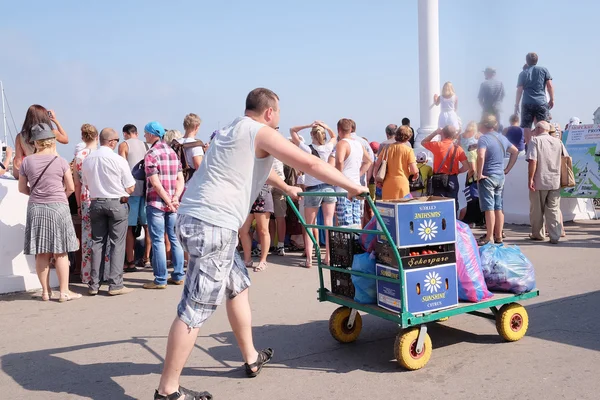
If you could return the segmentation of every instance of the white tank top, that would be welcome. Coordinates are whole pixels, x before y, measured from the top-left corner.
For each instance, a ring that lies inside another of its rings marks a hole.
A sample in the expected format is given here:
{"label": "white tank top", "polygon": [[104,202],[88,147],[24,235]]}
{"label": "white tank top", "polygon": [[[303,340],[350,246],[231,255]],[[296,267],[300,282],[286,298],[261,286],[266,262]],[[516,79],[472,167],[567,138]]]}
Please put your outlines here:
{"label": "white tank top", "polygon": [[255,121],[248,117],[239,117],[228,126],[220,130],[213,139],[202,163],[189,182],[177,213],[191,216],[213,225],[237,231],[242,226],[248,215],[252,204],[258,196],[270,173],[273,163],[272,155],[262,159],[255,158],[255,140],[257,132],[265,125]]}
{"label": "white tank top", "polygon": [[455,111],[455,97],[454,95],[449,98],[446,98],[442,96],[440,101],[441,111],[444,112],[448,112]]}
{"label": "white tank top", "polygon": [[[349,180],[356,184],[360,184],[360,169],[362,164],[363,158],[363,148],[360,142],[356,140],[346,138],[341,140],[348,142],[350,148],[350,152],[348,156],[344,162],[344,166],[342,172]],[[338,186],[337,191],[341,192],[346,191]]]}

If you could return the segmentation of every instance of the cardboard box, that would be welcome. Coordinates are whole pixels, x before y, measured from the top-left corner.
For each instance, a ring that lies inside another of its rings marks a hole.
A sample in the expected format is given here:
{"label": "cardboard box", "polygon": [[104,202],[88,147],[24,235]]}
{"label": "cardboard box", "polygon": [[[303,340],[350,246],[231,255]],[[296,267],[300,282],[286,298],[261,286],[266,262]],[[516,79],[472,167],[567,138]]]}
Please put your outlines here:
{"label": "cardboard box", "polygon": [[[401,259],[403,268],[406,269],[420,268],[446,264],[456,263],[456,258],[455,243],[429,246],[424,247],[398,248]],[[377,262],[386,265],[398,268],[399,266],[391,245],[386,242],[382,243],[377,242],[375,246],[375,251]],[[415,252],[421,253],[424,250],[433,250],[437,252],[433,254],[421,254],[411,256],[410,253]]]}
{"label": "cardboard box", "polygon": [[[404,278],[406,294],[406,305],[407,311],[413,314],[424,314],[439,310],[453,307],[458,304],[458,289],[456,264],[449,264],[439,266],[413,269],[404,271]],[[400,285],[391,282],[377,281],[377,296],[378,306],[394,312],[401,312],[401,298]],[[376,263],[376,272],[378,276],[397,278],[399,273],[398,269]]]}
{"label": "cardboard box", "polygon": [[[377,302],[378,306],[393,312],[400,313],[401,311],[401,296],[400,285],[390,282],[381,281],[377,280]],[[380,264],[376,264],[376,276],[383,276],[395,279],[398,279],[399,275],[399,269],[390,267]]]}
{"label": "cardboard box", "polygon": [[[430,196],[416,199],[407,199],[388,201],[377,201],[376,205],[395,245],[400,248],[422,246],[427,246],[451,243],[456,242],[456,220],[454,199]],[[379,235],[378,241],[385,242],[385,235]],[[378,224],[378,229],[382,228]]]}

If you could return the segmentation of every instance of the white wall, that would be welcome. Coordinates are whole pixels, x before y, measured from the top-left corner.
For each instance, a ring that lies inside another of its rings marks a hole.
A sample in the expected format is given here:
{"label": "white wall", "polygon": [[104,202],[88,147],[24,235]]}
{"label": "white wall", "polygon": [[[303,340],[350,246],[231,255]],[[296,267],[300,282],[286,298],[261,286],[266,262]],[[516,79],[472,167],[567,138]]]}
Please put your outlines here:
{"label": "white wall", "polygon": [[[18,192],[17,181],[5,179],[0,179],[0,293],[5,293],[36,290],[41,288],[36,274],[34,257],[23,255],[25,225],[28,197]],[[522,155],[515,166],[506,179],[504,194],[504,207],[506,224],[529,224],[529,202],[527,184],[527,164]],[[561,207],[565,221],[588,219],[596,218],[592,199],[561,199]],[[462,190],[465,180],[464,174],[459,177],[461,188],[459,199],[460,207],[464,207],[466,203]],[[54,288],[58,283],[54,270],[51,270],[51,284]]]}
{"label": "white wall", "polygon": [[[504,192],[504,205],[505,223],[510,224],[529,225],[529,205],[528,176],[528,166],[524,155],[520,155],[514,167],[506,177]],[[585,199],[561,198],[561,205],[564,221],[583,220],[594,219],[596,215],[592,199]],[[460,209],[466,205],[463,191],[466,173],[458,177],[461,188],[459,195],[459,203]],[[505,163],[508,164],[508,159],[505,159]]]}
{"label": "white wall", "polygon": [[[18,192],[18,182],[14,180],[0,179],[0,293],[6,293],[36,290],[41,288],[35,269],[35,260],[33,256],[27,256],[23,255],[25,226],[28,197]],[[50,281],[52,287],[58,286],[58,281],[54,270],[51,270]]]}

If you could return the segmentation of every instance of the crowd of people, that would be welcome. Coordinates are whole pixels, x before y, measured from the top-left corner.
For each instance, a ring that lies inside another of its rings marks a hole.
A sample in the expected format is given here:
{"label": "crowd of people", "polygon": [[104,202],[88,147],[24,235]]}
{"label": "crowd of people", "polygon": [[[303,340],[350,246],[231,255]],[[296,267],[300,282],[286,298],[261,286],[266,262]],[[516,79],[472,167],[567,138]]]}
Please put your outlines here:
{"label": "crowd of people", "polygon": [[[257,272],[266,270],[269,251],[285,257],[286,245],[305,252],[302,267],[312,267],[314,252],[308,232],[302,232],[286,201],[287,195],[297,203],[307,224],[314,225],[321,213],[322,225],[363,227],[373,213],[358,195],[369,193],[374,199],[391,200],[429,195],[455,199],[457,215],[469,225],[487,227],[478,244],[503,243],[503,190],[505,177],[515,165],[519,153],[527,152],[532,240],[545,240],[547,230],[551,243],[557,243],[564,233],[560,211],[560,157],[567,153],[560,139],[559,127],[548,122],[555,98],[549,71],[537,65],[537,55],[527,54],[527,66],[519,75],[515,112],[505,130],[500,123],[500,104],[504,97],[504,86],[495,79],[495,70],[487,67],[479,95],[483,115],[479,122],[469,121],[464,128],[458,113],[458,98],[450,81],[444,84],[441,96],[435,95],[433,104],[441,106],[439,127],[417,144],[410,120],[404,118],[401,125],[390,124],[385,127],[385,139],[380,143],[358,136],[356,123],[347,117],[338,120],[335,130],[322,121],[292,127],[287,140],[279,131],[280,112],[278,95],[262,87],[247,94],[245,115],[212,134],[209,144],[196,139],[202,120],[195,114],[186,115],[183,122],[184,134],[176,130],[166,130],[156,120],[144,126],[142,141],[134,124],[122,127],[123,143],[114,128],[104,128],[100,132],[91,124],[84,123],[72,163],[57,155],[56,144],[70,140],[53,112],[38,105],[30,106],[16,144],[13,174],[19,181],[19,191],[29,196],[24,248],[26,254],[34,254],[44,302],[50,300],[49,267],[54,264],[59,278],[61,303],[82,297],[69,290],[69,254],[81,248],[81,263],[75,267],[90,296],[98,294],[101,284],[108,284],[108,295],[123,295],[133,290],[124,286],[122,274],[151,266],[154,278],[142,286],[146,289],[165,289],[169,284],[185,286],[170,333],[165,367],[154,399],[210,398],[208,394],[190,391],[179,386],[179,377],[200,328],[225,298],[230,321],[244,358],[248,377],[256,376],[273,355],[273,349],[255,350],[252,340],[248,294],[250,268]],[[68,200],[73,193],[81,226],[80,233],[75,231]],[[462,185],[468,204],[459,210],[458,195]],[[329,243],[326,235],[324,263],[329,264]],[[318,195],[298,198],[300,190]],[[303,130],[310,130],[308,142],[300,135]],[[236,250],[239,241],[243,250],[243,260]],[[136,251],[143,231],[142,251]],[[466,172],[463,186],[458,176]]]}

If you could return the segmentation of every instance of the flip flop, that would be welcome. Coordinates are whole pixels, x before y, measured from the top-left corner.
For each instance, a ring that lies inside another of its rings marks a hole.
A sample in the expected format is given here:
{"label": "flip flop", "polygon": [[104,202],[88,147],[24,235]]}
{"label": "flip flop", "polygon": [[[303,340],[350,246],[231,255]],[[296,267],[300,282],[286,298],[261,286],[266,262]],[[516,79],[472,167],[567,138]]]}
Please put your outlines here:
{"label": "flip flop", "polygon": [[260,272],[266,270],[268,267],[268,263],[266,262],[259,262],[258,267],[257,265],[254,269],[254,272]]}
{"label": "flip flop", "polygon": [[59,302],[63,303],[64,302],[72,301],[73,300],[79,299],[83,296],[80,294],[69,291],[68,293],[62,292],[60,293]]}
{"label": "flip flop", "polygon": [[544,241],[546,240],[542,238],[538,238],[531,235],[528,236],[529,240],[536,241]]}

